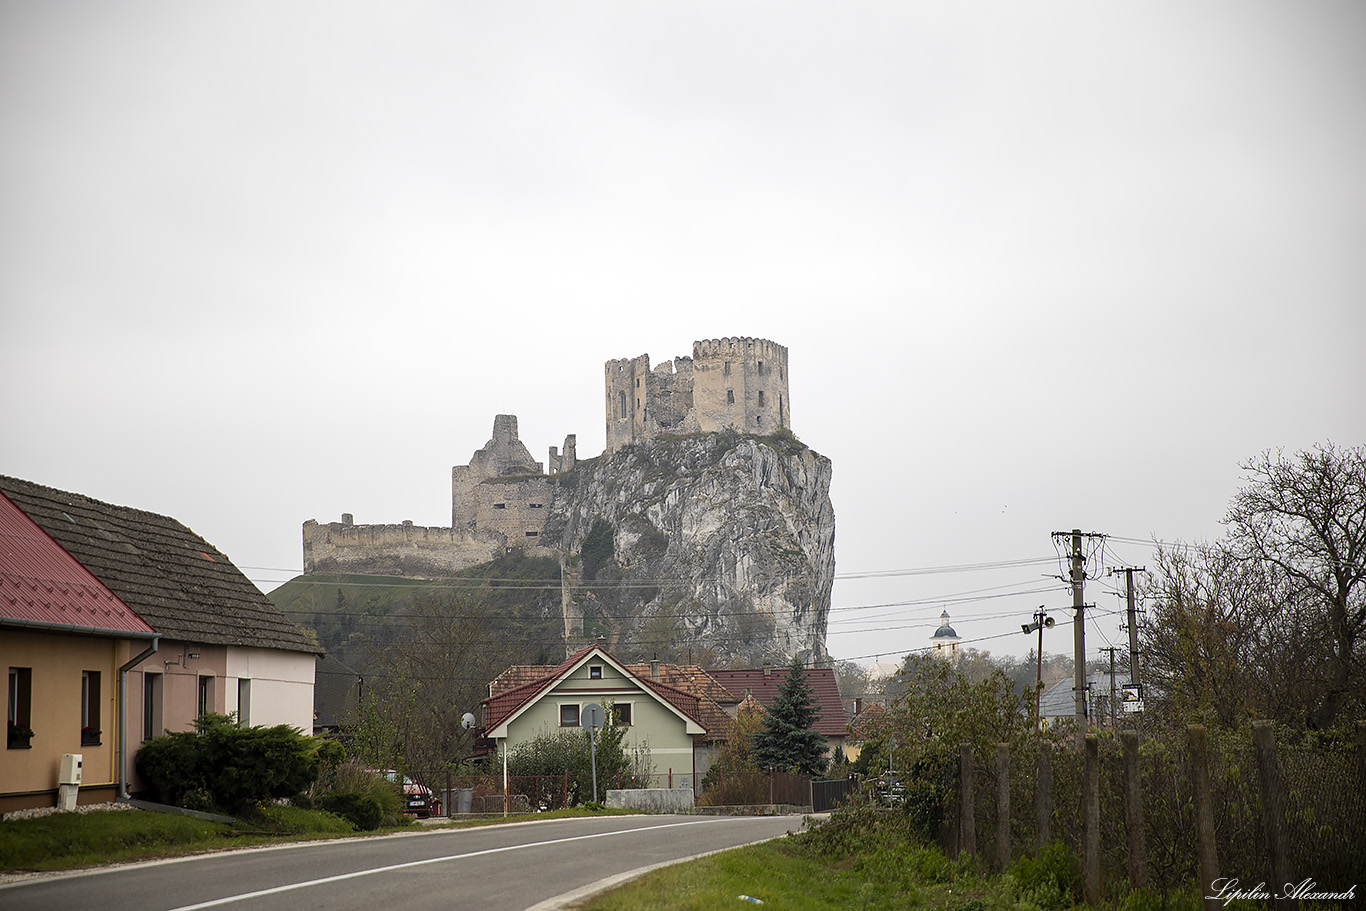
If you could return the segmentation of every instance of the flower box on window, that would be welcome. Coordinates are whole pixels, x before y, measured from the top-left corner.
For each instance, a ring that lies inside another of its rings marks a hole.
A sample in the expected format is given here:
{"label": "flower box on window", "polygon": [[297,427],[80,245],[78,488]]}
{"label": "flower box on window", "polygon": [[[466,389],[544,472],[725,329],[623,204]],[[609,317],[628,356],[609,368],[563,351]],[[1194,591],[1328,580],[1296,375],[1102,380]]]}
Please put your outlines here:
{"label": "flower box on window", "polygon": [[96,729],[91,726],[82,727],[81,734],[81,746],[97,746],[101,743],[100,739],[101,731]]}

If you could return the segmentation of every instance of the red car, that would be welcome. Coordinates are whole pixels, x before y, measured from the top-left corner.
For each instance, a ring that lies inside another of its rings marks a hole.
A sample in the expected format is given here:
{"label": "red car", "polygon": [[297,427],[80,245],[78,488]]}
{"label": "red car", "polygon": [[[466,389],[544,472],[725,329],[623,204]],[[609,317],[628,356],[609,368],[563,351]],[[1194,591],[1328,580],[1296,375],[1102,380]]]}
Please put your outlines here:
{"label": "red car", "polygon": [[374,770],[374,773],[388,780],[401,785],[403,794],[405,812],[422,818],[440,814],[440,801],[434,795],[431,789],[418,783],[394,770]]}

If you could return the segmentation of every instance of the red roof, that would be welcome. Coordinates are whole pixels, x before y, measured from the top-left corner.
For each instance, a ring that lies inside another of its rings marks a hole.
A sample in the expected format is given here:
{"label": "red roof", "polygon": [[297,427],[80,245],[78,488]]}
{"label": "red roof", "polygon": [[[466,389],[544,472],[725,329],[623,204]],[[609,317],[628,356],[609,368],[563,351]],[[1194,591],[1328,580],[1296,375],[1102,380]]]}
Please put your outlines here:
{"label": "red roof", "polygon": [[[708,670],[708,674],[733,694],[738,703],[748,693],[766,708],[772,705],[781,684],[788,674],[788,667],[774,667],[769,669],[745,670]],[[808,668],[803,671],[810,685],[820,714],[813,728],[827,737],[847,735],[847,723],[833,668]]]}
{"label": "red roof", "polygon": [[[534,666],[514,666],[490,683],[491,696],[484,700],[485,712],[484,722],[486,729],[496,728],[595,651],[610,659],[606,651],[598,646],[587,646],[556,667]],[[658,697],[714,735],[724,729],[729,729],[729,718],[715,701],[690,690],[648,679],[649,665],[644,665],[645,673],[641,674],[638,666],[617,665],[644,687],[654,692]],[[509,688],[503,688],[519,680],[526,681]]]}
{"label": "red roof", "polygon": [[3,494],[0,494],[0,624],[10,627],[54,628],[88,632],[132,634],[144,639],[155,631]]}

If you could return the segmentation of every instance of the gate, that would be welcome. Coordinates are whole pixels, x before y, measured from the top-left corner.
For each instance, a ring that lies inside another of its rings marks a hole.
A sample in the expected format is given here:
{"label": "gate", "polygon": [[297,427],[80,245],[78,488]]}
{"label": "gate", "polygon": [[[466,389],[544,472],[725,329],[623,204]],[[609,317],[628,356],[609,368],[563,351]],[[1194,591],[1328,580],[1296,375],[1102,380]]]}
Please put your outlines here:
{"label": "gate", "polygon": [[853,778],[834,780],[815,780],[811,782],[812,804],[813,812],[829,812],[847,800],[853,788]]}

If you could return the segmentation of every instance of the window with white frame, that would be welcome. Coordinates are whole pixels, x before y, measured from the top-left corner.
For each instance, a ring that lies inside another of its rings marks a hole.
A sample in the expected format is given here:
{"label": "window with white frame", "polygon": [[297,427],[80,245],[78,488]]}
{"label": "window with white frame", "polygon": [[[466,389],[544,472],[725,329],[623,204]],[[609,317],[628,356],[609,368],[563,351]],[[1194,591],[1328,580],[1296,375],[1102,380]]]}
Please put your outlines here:
{"label": "window with white frame", "polygon": [[580,727],[579,714],[579,704],[562,704],[560,707],[560,727]]}

